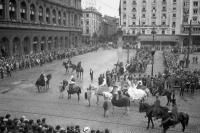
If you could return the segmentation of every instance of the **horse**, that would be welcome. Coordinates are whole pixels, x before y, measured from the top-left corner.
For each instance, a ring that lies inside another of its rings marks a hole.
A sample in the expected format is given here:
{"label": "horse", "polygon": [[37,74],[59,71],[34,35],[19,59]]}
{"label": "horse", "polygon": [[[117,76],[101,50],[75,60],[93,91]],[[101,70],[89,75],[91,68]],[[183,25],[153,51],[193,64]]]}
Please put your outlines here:
{"label": "horse", "polygon": [[72,69],[71,73],[72,72],[74,72],[77,68],[77,66],[76,65],[71,63],[72,64],[68,67]]}
{"label": "horse", "polygon": [[115,94],[114,91],[112,92],[113,96],[111,100],[111,102],[113,106],[113,112],[114,114],[114,109],[115,105],[117,107],[125,107],[125,113],[123,113],[128,115],[130,106],[130,99],[128,97],[124,96],[121,95],[123,94]]}
{"label": "horse", "polygon": [[78,77],[83,78],[83,74],[84,70],[83,67],[79,66],[81,67],[78,67],[76,68],[77,78],[80,78]]}
{"label": "horse", "polygon": [[137,86],[133,85],[134,86],[129,86],[127,92],[126,91],[125,95],[128,96],[131,100],[132,101],[134,102],[135,100],[144,101],[148,96],[148,95],[145,91],[141,89],[137,89]]}
{"label": "horse", "polygon": [[67,73],[69,68],[68,63],[64,62],[63,63],[64,68],[65,66],[66,72]]}
{"label": "horse", "polygon": [[71,84],[70,85],[68,81],[65,81],[66,86],[68,86],[67,92],[68,94],[68,99],[71,99],[71,95],[73,94],[77,94],[78,98],[78,101],[80,101],[81,87]]}
{"label": "horse", "polygon": [[51,74],[49,74],[46,76],[45,77],[42,73],[39,78],[37,80],[35,84],[38,89],[38,92],[45,91],[47,91],[49,88],[50,81],[52,77]]}
{"label": "horse", "polygon": [[182,112],[178,112],[178,116],[177,121],[173,121],[170,119],[169,118],[171,117],[169,113],[168,113],[164,116],[162,118],[162,123],[163,123],[162,125],[163,129],[163,133],[167,133],[166,132],[170,127],[171,126],[175,125],[174,124],[176,125],[180,123],[181,123],[182,127],[182,132],[184,132],[186,127],[188,126],[189,120],[189,115],[186,113]]}
{"label": "horse", "polygon": [[[166,107],[161,107],[163,106],[158,107],[158,109],[156,113],[154,111],[155,111],[154,109],[154,105],[150,105],[146,103],[140,102],[139,111],[140,113],[145,112],[146,112],[146,116],[144,116],[148,118],[148,124],[147,129],[149,129],[150,122],[151,120],[152,126],[153,129],[154,127],[153,119],[151,118],[155,117],[157,119],[162,119],[162,116],[166,114],[167,113],[169,109]],[[155,115],[156,114],[156,117]]]}
{"label": "horse", "polygon": [[169,90],[162,88],[157,90],[154,92],[154,95],[158,95],[157,94],[161,96],[166,96],[167,98],[167,105],[166,103],[167,107],[172,101],[172,97],[170,96],[172,96],[172,92]]}

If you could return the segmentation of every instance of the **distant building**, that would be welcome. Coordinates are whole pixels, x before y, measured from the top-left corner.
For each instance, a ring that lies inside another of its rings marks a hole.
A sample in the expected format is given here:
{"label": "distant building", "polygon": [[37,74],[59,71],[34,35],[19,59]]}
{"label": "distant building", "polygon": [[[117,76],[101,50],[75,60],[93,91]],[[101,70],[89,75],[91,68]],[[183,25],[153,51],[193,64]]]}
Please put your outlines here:
{"label": "distant building", "polygon": [[95,9],[96,8],[90,7],[85,9],[84,8],[81,22],[83,30],[82,31],[82,42],[86,44],[94,44],[97,40],[97,39],[102,33],[102,14]]}
{"label": "distant building", "polygon": [[119,28],[119,19],[117,18],[105,15],[103,18],[103,35],[108,37],[112,37],[113,35],[117,33],[117,29]]}
{"label": "distant building", "polygon": [[37,53],[43,51],[48,51],[61,49],[61,50],[73,47],[77,47],[80,41],[81,37],[81,25],[80,25],[82,13],[81,4],[81,0],[0,0],[0,48],[1,50],[0,55],[7,56],[17,56],[32,53]]}
{"label": "distant building", "polygon": [[[200,44],[200,26],[199,22],[200,18],[200,0],[120,0],[120,6],[119,10],[120,18],[120,25],[123,31],[125,41],[133,42],[139,34],[139,39],[142,45],[151,45],[155,43],[156,47],[161,47],[171,45],[175,45],[179,44],[179,45],[183,46],[186,41],[187,44],[189,22],[192,20],[192,34],[193,44]],[[154,37],[154,42],[153,40]]]}

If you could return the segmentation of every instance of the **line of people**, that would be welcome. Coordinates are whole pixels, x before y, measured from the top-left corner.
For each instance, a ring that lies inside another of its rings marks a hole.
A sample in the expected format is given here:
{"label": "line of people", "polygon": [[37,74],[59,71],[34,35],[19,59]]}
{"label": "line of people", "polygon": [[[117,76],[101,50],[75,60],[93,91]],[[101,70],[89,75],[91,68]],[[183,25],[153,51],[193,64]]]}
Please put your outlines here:
{"label": "line of people", "polygon": [[22,116],[21,118],[13,118],[12,119],[11,114],[7,114],[4,116],[0,116],[0,133],[110,133],[110,131],[109,129],[99,130],[90,129],[90,127],[87,127],[81,128],[80,125],[70,126],[62,127],[61,125],[57,125],[54,127],[51,125],[47,124],[46,119],[47,118],[38,119],[35,121],[32,119],[27,119],[26,116]]}
{"label": "line of people", "polygon": [[83,54],[89,52],[95,51],[98,48],[93,46],[94,47],[89,47],[79,48],[69,49],[64,51],[60,51],[42,52],[35,54],[26,55],[18,57],[7,57],[9,58],[0,57],[0,75],[2,80],[6,75],[9,77],[11,77],[11,73],[14,71],[19,70],[29,69],[33,67],[40,66],[47,63],[51,63],[55,60],[59,60],[77,55]]}

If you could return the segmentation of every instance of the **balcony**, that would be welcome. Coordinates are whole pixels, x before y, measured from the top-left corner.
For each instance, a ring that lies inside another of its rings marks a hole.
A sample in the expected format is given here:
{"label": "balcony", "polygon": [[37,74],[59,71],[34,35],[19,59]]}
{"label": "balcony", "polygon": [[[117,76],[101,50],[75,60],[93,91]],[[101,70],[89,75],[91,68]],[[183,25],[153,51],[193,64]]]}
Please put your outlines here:
{"label": "balcony", "polygon": [[0,28],[4,28],[9,29],[7,28],[20,29],[26,29],[41,30],[46,30],[61,31],[74,31],[81,32],[81,29],[83,29],[79,26],[76,27],[72,26],[55,25],[40,23],[36,23],[38,22],[33,23],[23,22],[23,23],[19,21],[0,21]]}
{"label": "balcony", "polygon": [[[192,25],[192,34],[195,35],[200,35],[200,25],[196,24],[197,25]],[[182,25],[181,33],[184,34],[189,34],[189,29],[190,25],[189,24],[186,24]]]}

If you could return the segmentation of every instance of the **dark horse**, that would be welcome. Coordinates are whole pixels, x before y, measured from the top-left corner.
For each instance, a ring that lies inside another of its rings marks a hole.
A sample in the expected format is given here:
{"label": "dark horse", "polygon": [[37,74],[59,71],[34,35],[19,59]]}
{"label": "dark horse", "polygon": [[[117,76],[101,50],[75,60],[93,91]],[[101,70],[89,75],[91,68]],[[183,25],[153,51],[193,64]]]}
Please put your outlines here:
{"label": "dark horse", "polygon": [[170,96],[172,96],[172,92],[169,90],[162,88],[158,88],[157,91],[156,89],[152,95],[157,95],[157,94],[161,96],[166,96],[167,98],[167,104],[165,105],[169,105],[172,101],[172,97]]}
{"label": "dark horse", "polygon": [[[113,99],[112,97],[111,102],[113,106],[113,114],[114,112],[114,106],[119,107],[125,107],[126,111],[124,114],[128,114],[129,112],[130,103],[130,99],[128,97],[124,96],[121,95],[121,96],[118,94],[113,94]],[[117,96],[119,95],[119,97],[117,100]]]}
{"label": "dark horse", "polygon": [[163,107],[161,106],[157,108],[156,113],[155,112],[154,105],[150,105],[146,103],[140,102],[139,110],[140,114],[142,112],[146,112],[146,116],[144,116],[148,118],[148,124],[147,129],[149,129],[150,120],[152,124],[152,128],[154,128],[153,117],[157,119],[161,119],[166,113],[167,115],[167,113],[169,109],[167,107]]}
{"label": "dark horse", "polygon": [[49,88],[49,84],[52,77],[51,74],[49,74],[45,77],[42,73],[39,78],[37,80],[35,84],[38,89],[38,92],[47,91]]}
{"label": "dark horse", "polygon": [[83,78],[83,73],[84,71],[82,67],[81,66],[76,68],[77,78],[80,78],[78,77]]}
{"label": "dark horse", "polygon": [[179,112],[178,115],[177,121],[173,121],[170,119],[169,118],[171,117],[169,113],[167,113],[167,114],[163,116],[162,121],[163,124],[162,125],[163,129],[163,133],[167,133],[165,132],[171,127],[169,126],[173,126],[175,123],[175,125],[181,123],[182,127],[182,131],[184,132],[186,127],[188,126],[189,120],[189,115],[188,114],[183,112]]}
{"label": "dark horse", "polygon": [[63,62],[63,66],[65,67],[66,71],[67,74],[69,67],[67,62]]}
{"label": "dark horse", "polygon": [[66,87],[68,84],[68,91],[67,89],[68,95],[68,99],[71,99],[71,95],[73,94],[77,94],[78,98],[78,102],[80,100],[81,88],[79,86],[73,85],[68,83],[68,81],[65,81]]}

